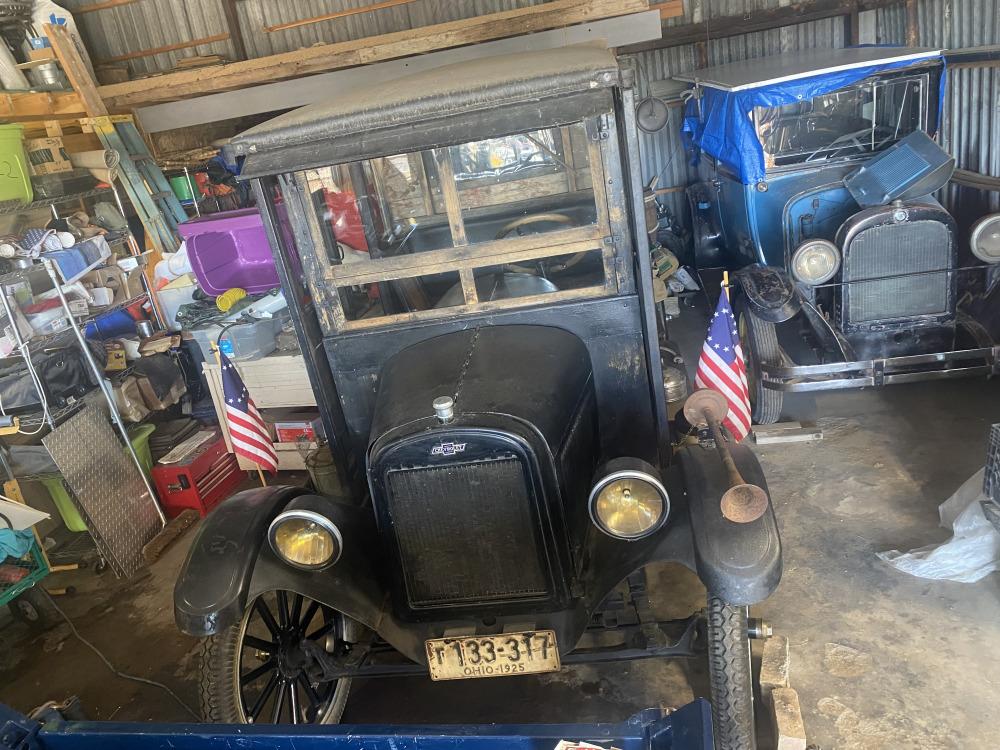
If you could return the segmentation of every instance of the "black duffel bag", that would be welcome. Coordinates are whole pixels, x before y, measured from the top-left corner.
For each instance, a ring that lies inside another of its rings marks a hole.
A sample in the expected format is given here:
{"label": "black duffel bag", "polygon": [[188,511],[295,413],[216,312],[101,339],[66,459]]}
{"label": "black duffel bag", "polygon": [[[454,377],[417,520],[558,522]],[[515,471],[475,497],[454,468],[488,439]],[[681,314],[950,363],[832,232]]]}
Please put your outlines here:
{"label": "black duffel bag", "polygon": [[[80,398],[98,385],[84,356],[74,339],[65,343],[53,344],[41,349],[31,351],[31,360],[42,385],[50,409],[63,408],[71,398]],[[42,411],[41,397],[23,358],[15,354],[0,363],[0,405],[5,413],[11,414]],[[102,370],[106,362],[106,354],[103,343],[88,341],[90,348]]]}

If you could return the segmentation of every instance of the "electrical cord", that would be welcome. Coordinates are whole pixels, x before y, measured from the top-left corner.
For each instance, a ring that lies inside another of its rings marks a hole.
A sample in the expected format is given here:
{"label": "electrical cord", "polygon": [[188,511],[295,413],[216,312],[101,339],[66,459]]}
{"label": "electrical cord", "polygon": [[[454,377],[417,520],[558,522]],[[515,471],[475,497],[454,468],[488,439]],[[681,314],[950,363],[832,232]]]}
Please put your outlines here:
{"label": "electrical cord", "polygon": [[162,683],[122,672],[116,668],[106,656],[93,644],[81,635],[72,621],[58,605],[50,594],[39,586],[55,610],[68,625],[73,635],[81,642],[97,655],[100,660],[106,665],[109,670],[119,678],[158,688],[164,691],[180,706],[198,722],[201,722],[201,717],[189,706],[170,688]]}

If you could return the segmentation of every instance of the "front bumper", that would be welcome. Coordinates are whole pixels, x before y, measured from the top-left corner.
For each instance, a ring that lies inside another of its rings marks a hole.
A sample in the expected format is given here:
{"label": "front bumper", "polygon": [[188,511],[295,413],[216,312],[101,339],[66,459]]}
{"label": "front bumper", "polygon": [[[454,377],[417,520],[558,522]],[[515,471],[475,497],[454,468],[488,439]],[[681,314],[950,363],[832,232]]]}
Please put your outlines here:
{"label": "front bumper", "polygon": [[816,365],[786,366],[761,364],[764,387],[785,392],[807,392],[879,386],[928,380],[940,380],[974,376],[988,376],[1000,372],[1000,346],[993,347],[845,362],[838,362]]}

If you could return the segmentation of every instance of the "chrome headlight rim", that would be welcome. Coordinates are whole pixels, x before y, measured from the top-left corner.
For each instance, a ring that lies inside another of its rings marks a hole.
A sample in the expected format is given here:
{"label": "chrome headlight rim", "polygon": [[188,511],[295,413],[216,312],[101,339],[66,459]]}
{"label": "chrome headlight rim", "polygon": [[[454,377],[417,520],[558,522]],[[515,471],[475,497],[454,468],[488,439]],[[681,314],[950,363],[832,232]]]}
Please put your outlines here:
{"label": "chrome headlight rim", "polygon": [[[330,519],[320,513],[307,509],[297,508],[283,511],[274,518],[268,528],[267,537],[272,552],[284,563],[301,570],[310,571],[317,571],[326,569],[337,563],[343,554],[344,545],[342,535],[336,524]],[[281,525],[290,520],[303,520],[315,523],[321,528],[329,533],[335,542],[335,552],[329,559],[321,563],[313,565],[307,565],[290,559],[283,554],[277,546],[275,536]]]}
{"label": "chrome headlight rim", "polygon": [[[792,254],[790,265],[791,272],[797,281],[810,286],[816,286],[826,283],[835,277],[840,270],[842,262],[842,255],[836,244],[828,240],[817,238],[808,240],[799,245]],[[819,277],[811,279],[799,274],[798,261],[804,254],[815,248],[822,248],[832,253],[835,260],[831,270]]]}
{"label": "chrome headlight rim", "polygon": [[1000,213],[994,213],[982,217],[976,221],[971,230],[969,241],[971,251],[976,258],[985,263],[990,264],[995,264],[1000,263],[1000,254],[992,256],[981,252],[979,245],[981,236],[991,224],[995,223],[1000,224]]}
{"label": "chrome headlight rim", "polygon": [[[669,494],[652,467],[647,468],[642,460],[625,460],[632,465],[613,469],[606,473],[601,473],[591,490],[588,499],[588,512],[595,527],[604,534],[621,541],[636,541],[647,537],[659,531],[665,524],[669,516],[671,508]],[[610,484],[621,479],[633,479],[642,481],[652,486],[660,496],[662,504],[662,512],[657,521],[644,531],[633,534],[624,534],[613,531],[602,522],[596,510],[596,502],[601,492]],[[611,465],[618,462],[612,460]]]}

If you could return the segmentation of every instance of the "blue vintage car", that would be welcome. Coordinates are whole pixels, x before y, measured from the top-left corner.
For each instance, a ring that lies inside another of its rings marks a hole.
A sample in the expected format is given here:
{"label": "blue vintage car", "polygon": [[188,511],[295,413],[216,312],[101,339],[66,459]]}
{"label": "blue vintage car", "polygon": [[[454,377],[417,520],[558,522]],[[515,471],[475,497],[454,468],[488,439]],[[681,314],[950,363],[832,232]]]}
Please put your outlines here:
{"label": "blue vintage car", "polygon": [[678,78],[693,83],[683,127],[698,163],[699,180],[687,190],[692,211],[695,262],[699,270],[721,267],[736,271],[734,297],[747,364],[754,421],[762,425],[779,420],[784,392],[859,387],[996,372],[998,356],[997,333],[976,321],[960,303],[973,299],[981,303],[996,289],[1000,244],[1000,215],[986,216],[973,227],[968,253],[952,216],[931,196],[950,179],[955,163],[932,139],[938,128],[945,69],[939,50],[873,47],[809,52],[747,61],[696,71]]}

